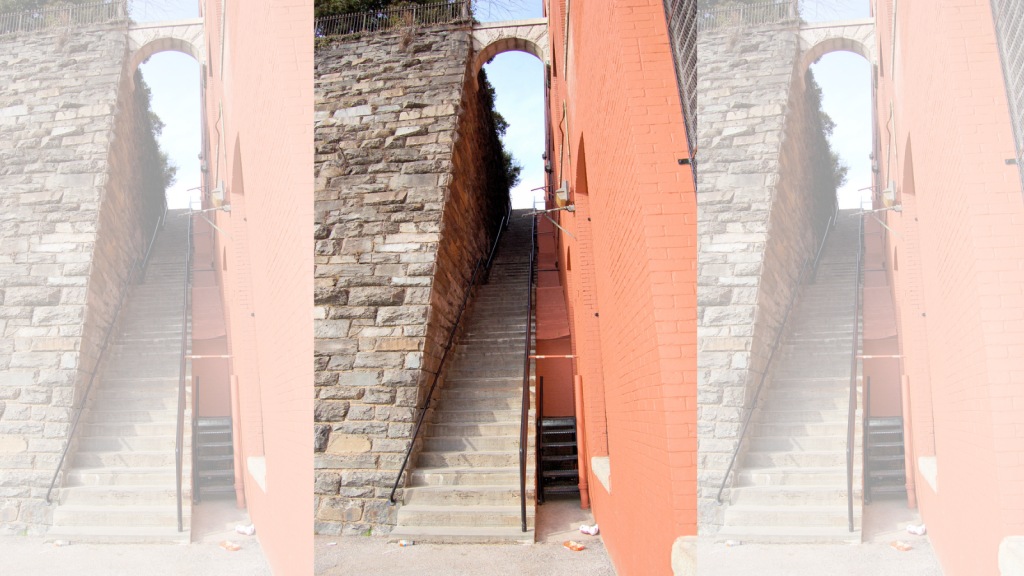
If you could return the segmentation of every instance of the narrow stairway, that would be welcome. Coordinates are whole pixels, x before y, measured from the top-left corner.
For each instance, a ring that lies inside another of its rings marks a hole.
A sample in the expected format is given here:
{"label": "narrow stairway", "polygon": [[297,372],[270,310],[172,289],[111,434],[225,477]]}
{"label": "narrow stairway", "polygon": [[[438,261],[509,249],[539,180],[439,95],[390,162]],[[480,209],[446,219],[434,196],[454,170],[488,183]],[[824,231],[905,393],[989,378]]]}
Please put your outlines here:
{"label": "narrow stairway", "polygon": [[196,453],[196,502],[209,498],[234,498],[236,493],[234,486],[234,461],[231,417],[196,417],[197,439],[195,447]]}
{"label": "narrow stairway", "polygon": [[534,437],[533,376],[531,381],[527,463],[527,533],[521,530],[519,449],[526,326],[528,269],[531,223],[526,210],[516,210],[501,239],[488,283],[480,285],[464,321],[468,321],[450,356],[447,375],[423,434],[423,445],[402,496],[402,504],[391,537],[434,542],[534,542]]}
{"label": "narrow stairway", "polygon": [[868,465],[865,475],[865,499],[867,503],[878,496],[887,496],[906,497],[906,480],[902,417],[872,417],[868,419],[866,446]]}
{"label": "narrow stairway", "polygon": [[47,538],[81,541],[131,542],[188,542],[190,521],[190,470],[189,453],[191,412],[190,401],[186,399],[183,469],[183,533],[177,530],[175,462],[182,312],[184,293],[187,218],[178,216],[183,211],[169,211],[163,229],[158,233],[143,281],[131,287],[76,433],[77,450],[69,451],[66,473]]}
{"label": "narrow stairway", "polygon": [[576,434],[576,417],[542,417],[537,447],[540,457],[541,472],[538,478],[538,503],[543,504],[547,495],[562,494],[579,494],[578,448]]}
{"label": "narrow stairway", "polygon": [[859,381],[857,385],[858,408],[855,415],[854,494],[854,532],[849,532],[846,452],[857,252],[858,222],[853,210],[840,211],[837,225],[828,235],[814,282],[806,283],[797,299],[771,371],[770,386],[762,392],[763,404],[750,429],[748,449],[739,464],[718,538],[768,542],[860,542],[861,509],[861,479]]}

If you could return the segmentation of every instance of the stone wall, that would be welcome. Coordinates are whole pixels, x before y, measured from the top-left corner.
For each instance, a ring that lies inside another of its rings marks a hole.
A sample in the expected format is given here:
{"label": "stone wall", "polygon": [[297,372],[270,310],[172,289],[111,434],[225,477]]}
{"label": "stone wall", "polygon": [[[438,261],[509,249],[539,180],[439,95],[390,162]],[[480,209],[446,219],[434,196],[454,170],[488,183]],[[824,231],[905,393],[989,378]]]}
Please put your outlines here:
{"label": "stone wall", "polygon": [[316,437],[316,532],[323,534],[388,534],[398,511],[386,501],[411,438],[419,406],[423,403],[477,259],[484,255],[508,202],[507,191],[495,190],[491,183],[496,140],[489,118],[489,101],[467,79],[470,51],[469,30],[447,27],[335,40],[318,47],[316,58],[316,251],[315,255]]}
{"label": "stone wall", "polygon": [[147,135],[139,132],[141,116],[137,94],[119,102],[127,42],[123,26],[93,27],[0,37],[0,371],[0,534],[42,534],[51,520],[43,500],[70,429],[71,407],[84,390],[104,330],[110,322],[117,296],[132,258],[144,251],[143,229],[153,225],[155,200],[141,200],[136,155]]}
{"label": "stone wall", "polygon": [[812,165],[825,140],[795,76],[799,53],[798,32],[793,26],[777,25],[746,29],[733,28],[703,34],[698,44],[699,81],[698,212],[699,237],[698,344],[698,433],[699,443],[698,502],[700,533],[715,533],[725,508],[715,505],[715,498],[782,321],[805,258],[812,256],[834,206],[834,193],[816,184]]}

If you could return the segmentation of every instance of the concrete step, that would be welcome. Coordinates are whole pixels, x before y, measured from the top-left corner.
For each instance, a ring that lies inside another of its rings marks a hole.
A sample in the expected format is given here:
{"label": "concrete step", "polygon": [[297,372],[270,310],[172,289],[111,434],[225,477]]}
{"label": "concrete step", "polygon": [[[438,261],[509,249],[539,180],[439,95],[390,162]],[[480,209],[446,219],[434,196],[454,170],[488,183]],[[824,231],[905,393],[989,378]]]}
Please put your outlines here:
{"label": "concrete step", "polygon": [[[845,506],[847,502],[847,490],[845,482],[841,485],[832,485],[822,486],[806,485],[760,486],[738,487],[732,489],[730,500],[733,505],[745,504],[769,506]],[[862,496],[859,489],[854,489],[854,501],[858,502]]]}
{"label": "concrete step", "polygon": [[474,423],[446,423],[442,424],[432,423],[426,424],[426,437],[460,437],[469,438],[485,436],[507,436],[514,435],[517,439],[520,434],[520,420],[515,422],[493,423],[478,422]]}
{"label": "concrete step", "polygon": [[814,452],[806,451],[800,452],[781,451],[777,452],[748,452],[744,457],[744,467],[758,468],[775,467],[811,467],[815,468],[826,467],[837,467],[846,465],[846,457],[845,452]]}
{"label": "concrete step", "polygon": [[814,452],[827,451],[845,451],[847,443],[847,438],[845,434],[840,436],[806,436],[796,437],[774,436],[765,437],[755,436],[750,439],[749,450],[754,451],[810,451]]}
{"label": "concrete step", "polygon": [[[176,505],[168,506],[122,506],[60,505],[53,512],[54,527],[62,526],[124,526],[177,528],[177,514]],[[190,521],[189,515],[191,511],[189,506],[183,506],[183,515],[186,521]]]}
{"label": "concrete step", "polygon": [[[831,528],[848,527],[848,509],[846,505],[822,506],[799,505],[795,506],[738,504],[730,506],[725,512],[725,524],[731,527],[748,526],[833,527]],[[860,528],[860,506],[854,506],[854,528]]]}
{"label": "concrete step", "polygon": [[512,423],[520,424],[521,419],[521,411],[512,409],[506,410],[462,410],[445,409],[434,411],[434,423]]}
{"label": "concrete step", "polygon": [[173,451],[149,452],[143,452],[139,451],[131,452],[118,451],[98,452],[78,451],[73,458],[73,466],[86,468],[109,467],[139,467],[144,468],[175,467],[175,455]]}
{"label": "concrete step", "polygon": [[161,396],[141,397],[129,398],[105,396],[91,398],[89,402],[89,409],[94,412],[118,412],[127,411],[134,412],[151,411],[155,414],[166,412],[176,418],[179,397],[175,390],[173,394],[166,393]]}
{"label": "concrete step", "polygon": [[521,402],[522,392],[522,381],[518,380],[507,386],[502,387],[490,388],[449,387],[441,390],[439,398],[443,400],[462,401],[492,399],[519,398]]}
{"label": "concrete step", "polygon": [[424,437],[423,450],[430,452],[471,451],[498,452],[519,451],[519,435],[505,435],[501,436],[453,437]]}
{"label": "concrete step", "polygon": [[60,489],[60,505],[105,506],[176,506],[176,487],[173,483],[168,486],[122,485],[115,486],[105,485],[99,485],[68,487]]}
{"label": "concrete step", "polygon": [[[457,486],[462,485],[485,486],[501,486],[518,485],[520,478],[518,464],[514,467],[489,468],[479,467],[454,467],[432,468],[421,467],[411,472],[410,486]],[[534,469],[532,465],[527,468],[527,477],[531,479],[534,475]]]}
{"label": "concrete step", "polygon": [[783,412],[809,412],[816,411],[826,413],[848,410],[850,400],[848,395],[842,394],[833,397],[803,398],[784,397],[780,398],[771,393],[763,405],[761,410],[767,410]]}
{"label": "concrete step", "polygon": [[106,409],[102,410],[94,409],[89,409],[84,416],[83,421],[91,423],[154,423],[177,422],[177,416],[176,410],[132,410],[128,409],[122,410]]}
{"label": "concrete step", "polygon": [[511,467],[520,465],[518,451],[513,452],[503,451],[475,451],[473,452],[420,452],[417,461],[418,466],[431,468],[452,467],[469,467],[492,468]]}
{"label": "concrete step", "polygon": [[118,423],[83,421],[81,425],[82,437],[98,436],[103,437],[117,436],[122,437],[161,437],[172,436],[177,433],[177,423],[174,421],[154,423],[140,422]]}
{"label": "concrete step", "polygon": [[[847,477],[845,463],[842,467],[824,467],[820,468],[808,467],[783,467],[761,468],[749,468],[741,470],[736,476],[736,487],[753,486],[845,486]],[[854,469],[855,478],[859,477],[861,468],[858,464]]]}
{"label": "concrete step", "polygon": [[175,519],[175,527],[143,527],[135,525],[115,526],[53,526],[46,533],[46,540],[69,540],[73,542],[91,542],[111,544],[164,543],[188,544],[190,540],[190,532],[187,524],[183,532],[177,532]]}
{"label": "concrete step", "polygon": [[765,424],[774,423],[846,423],[849,418],[848,410],[844,409],[820,410],[816,409],[806,410],[783,410],[774,409],[770,410],[762,410],[760,416],[760,422]]}
{"label": "concrete step", "polygon": [[131,436],[117,437],[86,436],[79,439],[79,450],[86,451],[142,451],[146,452],[157,451],[174,451],[177,438],[173,435],[167,436],[135,437]]}
{"label": "concrete step", "polygon": [[518,398],[512,395],[504,398],[458,398],[446,397],[441,400],[437,409],[439,410],[480,411],[505,411],[519,409],[521,410],[522,404],[521,390]]}
{"label": "concrete step", "polygon": [[[514,485],[498,486],[476,486],[464,484],[453,486],[426,486],[405,488],[403,500],[406,505],[411,504],[435,506],[515,506],[519,504],[521,493],[517,481]],[[534,500],[534,492],[532,486],[527,486],[526,496],[528,503]]]}
{"label": "concrete step", "polygon": [[757,423],[753,424],[752,432],[754,436],[759,437],[785,436],[790,437],[814,437],[846,435],[848,423],[844,421],[833,423],[789,423],[785,422]]}
{"label": "concrete step", "polygon": [[534,532],[531,527],[525,534],[518,525],[514,527],[431,526],[409,526],[400,524],[393,529],[390,534],[390,540],[405,539],[422,542],[445,543],[453,543],[504,544],[509,543],[528,544],[534,542]]}
{"label": "concrete step", "polygon": [[[521,508],[518,504],[511,506],[465,506],[408,504],[401,507],[398,513],[398,525],[396,529],[416,526],[421,527],[459,527],[463,528],[500,527],[514,527],[519,530],[521,526]],[[534,511],[529,501],[527,507],[527,528],[534,528]]]}
{"label": "concrete step", "polygon": [[175,466],[166,467],[149,468],[121,466],[123,467],[73,468],[68,470],[66,482],[67,486],[122,486],[133,485],[158,486],[175,485]]}
{"label": "concrete step", "polygon": [[809,527],[787,526],[724,526],[716,535],[716,541],[737,540],[742,542],[781,543],[852,544],[861,543],[861,531],[849,532],[847,527],[829,527],[819,526]]}

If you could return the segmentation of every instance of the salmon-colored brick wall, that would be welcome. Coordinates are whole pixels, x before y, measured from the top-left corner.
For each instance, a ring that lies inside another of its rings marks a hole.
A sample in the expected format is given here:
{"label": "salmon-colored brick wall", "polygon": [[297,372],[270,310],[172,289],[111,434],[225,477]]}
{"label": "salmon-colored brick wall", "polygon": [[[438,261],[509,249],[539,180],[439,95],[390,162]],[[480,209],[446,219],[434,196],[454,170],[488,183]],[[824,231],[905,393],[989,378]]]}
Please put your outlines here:
{"label": "salmon-colored brick wall", "polygon": [[568,180],[576,212],[559,212],[558,220],[574,237],[559,232],[559,262],[572,261],[573,269],[562,272],[577,372],[583,379],[588,455],[610,457],[610,494],[590,471],[588,480],[591,503],[619,575],[671,575],[670,548],[676,537],[696,534],[696,260],[697,254],[696,201],[690,168],[677,162],[689,156],[663,4],[654,0],[572,3],[568,20],[568,59],[565,50],[565,2],[554,0],[547,3],[552,65],[555,71],[549,99],[552,137],[553,181]]}
{"label": "salmon-colored brick wall", "polygon": [[893,2],[880,0],[875,5],[881,74],[877,101],[881,140],[881,181],[895,180],[902,213],[887,212],[887,223],[900,237],[887,233],[887,267],[898,259],[899,268],[890,270],[904,372],[910,379],[915,455],[937,457],[937,493],[915,469],[917,499],[932,541],[947,576],[998,574],[997,547],[1004,536],[1024,533],[1024,464],[1019,456],[1024,450],[1024,284],[1024,206],[1016,167],[1004,162],[1015,154],[990,4],[987,0],[903,0],[897,4],[894,59],[893,55]]}
{"label": "salmon-colored brick wall", "polygon": [[[218,0],[204,2],[208,54],[205,99],[207,186],[212,189],[222,180],[226,185],[225,203],[232,205],[230,212],[214,212],[216,224],[224,233],[217,233],[214,268],[219,271],[227,329],[231,374],[239,383],[241,446],[246,500],[261,545],[276,575],[306,575],[312,573],[312,494],[313,334],[312,311],[313,287],[313,49],[311,0],[228,0],[224,16]],[[248,468],[248,458],[263,456],[266,463],[265,492]],[[211,205],[207,189],[203,207]]]}

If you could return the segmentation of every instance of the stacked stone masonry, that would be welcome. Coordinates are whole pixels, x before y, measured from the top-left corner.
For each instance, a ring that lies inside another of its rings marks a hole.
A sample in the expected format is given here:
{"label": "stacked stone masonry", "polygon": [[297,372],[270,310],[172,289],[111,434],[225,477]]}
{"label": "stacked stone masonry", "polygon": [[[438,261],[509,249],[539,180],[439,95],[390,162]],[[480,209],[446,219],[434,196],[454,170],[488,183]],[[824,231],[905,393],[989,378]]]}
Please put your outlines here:
{"label": "stacked stone masonry", "polygon": [[127,90],[127,35],[123,23],[0,36],[0,534],[43,534],[51,521],[52,509],[43,500],[69,432],[73,405],[79,401],[133,260],[142,254],[163,204],[162,195],[146,194],[145,169],[139,155],[155,148],[141,94]]}
{"label": "stacked stone masonry", "polygon": [[824,140],[813,121],[799,77],[799,31],[792,22],[751,28],[731,28],[702,34],[698,43],[698,225],[699,229],[698,372],[698,497],[700,533],[713,534],[721,524],[724,509],[714,502],[787,308],[805,259],[813,255],[834,206],[834,196],[815,182],[811,162]]}
{"label": "stacked stone masonry", "polygon": [[317,47],[315,134],[316,147],[315,356],[317,394],[315,407],[316,529],[321,534],[388,534],[396,521],[397,509],[387,499],[410,443],[415,422],[441,358],[447,338],[478,258],[484,256],[508,203],[507,191],[493,190],[493,158],[497,157],[488,100],[467,80],[471,55],[470,30],[448,25],[429,29],[406,29],[384,34],[332,39]]}

